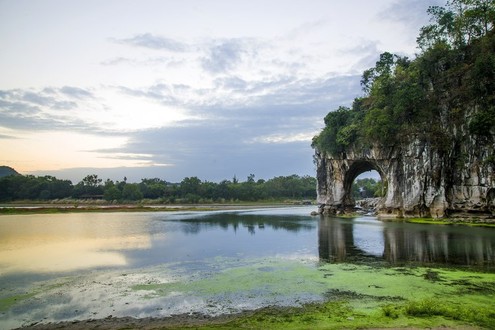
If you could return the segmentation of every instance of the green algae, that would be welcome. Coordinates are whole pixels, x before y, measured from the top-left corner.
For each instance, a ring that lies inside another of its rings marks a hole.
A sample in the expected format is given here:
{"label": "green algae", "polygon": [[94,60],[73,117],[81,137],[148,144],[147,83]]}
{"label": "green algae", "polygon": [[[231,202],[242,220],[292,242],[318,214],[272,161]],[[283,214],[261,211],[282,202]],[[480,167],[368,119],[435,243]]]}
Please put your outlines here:
{"label": "green algae", "polygon": [[404,221],[410,223],[422,224],[445,225],[458,225],[474,227],[488,227],[495,228],[495,224],[493,221],[493,219],[489,220],[491,222],[481,221],[478,219],[451,219],[447,218],[443,219],[429,218],[408,218]]}
{"label": "green algae", "polygon": [[28,288],[28,290],[19,287],[11,291],[11,293],[4,293],[0,298],[0,312],[4,312],[21,303],[27,300],[48,292],[54,289],[60,288],[66,286],[67,282],[64,280],[60,280],[55,283],[41,285],[40,287],[34,288]]}
{"label": "green algae", "polygon": [[147,297],[160,296],[165,296],[175,292],[193,292],[202,296],[206,297],[218,295],[235,294],[253,295],[268,294],[273,296],[282,295],[293,295],[298,293],[313,294],[320,294],[325,288],[324,282],[318,283],[320,275],[313,266],[295,261],[277,261],[263,260],[250,265],[227,268],[213,275],[197,280],[164,283],[142,284],[132,286],[132,290],[142,290],[149,291]]}
{"label": "green algae", "polygon": [[28,293],[18,294],[12,295],[0,298],[0,311],[6,311],[8,310],[17,304],[30,298],[34,297],[37,293],[33,292],[26,292]]}
{"label": "green algae", "polygon": [[[205,328],[229,328],[233,327],[246,328],[298,329],[302,328],[327,329],[385,327],[468,327],[495,328],[495,274],[465,270],[442,268],[416,267],[390,267],[342,264],[324,264],[318,265],[285,260],[272,259],[255,262],[226,269],[203,278],[182,282],[134,285],[133,290],[144,290],[149,298],[168,295],[178,292],[192,292],[209,300],[220,296],[229,301],[242,297],[254,297],[260,295],[284,296],[292,298],[293,307],[268,307],[249,314],[245,314],[225,323],[205,326]],[[312,297],[320,296],[322,300],[318,303],[308,304],[302,299],[297,299],[308,295]]]}

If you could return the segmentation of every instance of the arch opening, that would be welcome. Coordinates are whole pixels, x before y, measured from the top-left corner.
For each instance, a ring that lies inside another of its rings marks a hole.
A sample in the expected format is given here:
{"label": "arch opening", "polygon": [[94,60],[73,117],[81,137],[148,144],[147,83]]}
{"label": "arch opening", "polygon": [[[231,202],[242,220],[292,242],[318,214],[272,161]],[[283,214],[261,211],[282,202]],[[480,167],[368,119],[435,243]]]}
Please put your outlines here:
{"label": "arch opening", "polygon": [[347,208],[354,208],[357,201],[364,200],[374,199],[374,203],[375,208],[378,206],[379,202],[386,194],[387,185],[385,177],[379,168],[374,164],[368,161],[357,161],[351,165],[345,175],[344,184],[344,206]]}

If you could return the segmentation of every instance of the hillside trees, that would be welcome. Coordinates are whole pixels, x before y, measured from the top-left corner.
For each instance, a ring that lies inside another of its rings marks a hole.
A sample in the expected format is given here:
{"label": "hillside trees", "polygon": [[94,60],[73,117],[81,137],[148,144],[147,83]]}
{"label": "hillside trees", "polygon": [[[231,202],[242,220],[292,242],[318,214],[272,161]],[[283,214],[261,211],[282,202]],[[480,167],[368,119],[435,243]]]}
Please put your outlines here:
{"label": "hillside trees", "polygon": [[351,108],[341,107],[325,116],[325,127],[313,140],[312,146],[320,152],[342,157],[346,147],[368,148],[374,144],[385,146],[392,145],[398,141],[409,140],[413,135],[429,141],[440,151],[449,145],[451,137],[444,127],[446,121],[466,126],[471,134],[477,137],[479,143],[489,144],[494,142],[495,114],[495,33],[493,29],[495,18],[495,0],[452,0],[443,7],[435,6],[428,9],[432,23],[422,28],[417,43],[422,52],[413,60],[386,52],[382,54],[374,67],[364,71],[361,82],[365,96],[355,99]]}
{"label": "hillside trees", "polygon": [[492,0],[452,0],[447,2],[445,6],[430,6],[427,11],[431,18],[432,23],[421,28],[417,41],[420,48],[425,51],[440,43],[448,45],[451,48],[459,49],[471,43],[473,40],[478,39],[488,34],[493,28],[495,20],[495,2]]}

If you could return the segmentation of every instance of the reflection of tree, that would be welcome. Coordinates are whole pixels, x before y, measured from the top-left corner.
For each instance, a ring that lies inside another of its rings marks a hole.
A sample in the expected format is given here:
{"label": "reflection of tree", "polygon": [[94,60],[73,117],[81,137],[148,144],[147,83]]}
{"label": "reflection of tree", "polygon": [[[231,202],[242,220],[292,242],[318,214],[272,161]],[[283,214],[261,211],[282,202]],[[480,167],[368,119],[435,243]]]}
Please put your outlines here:
{"label": "reflection of tree", "polygon": [[319,223],[319,256],[321,260],[330,261],[342,261],[346,260],[347,253],[350,247],[353,243],[353,238],[352,223],[344,223],[336,219],[326,218],[322,218]]}
{"label": "reflection of tree", "polygon": [[494,238],[479,231],[480,235],[473,236],[467,234],[456,228],[441,228],[435,227],[427,228],[423,226],[419,227],[408,226],[408,231],[405,227],[393,226],[389,226],[384,228],[385,247],[384,258],[391,263],[410,261],[422,263],[435,263],[461,265],[495,265],[495,243]]}
{"label": "reflection of tree", "polygon": [[325,261],[338,262],[347,261],[355,257],[361,258],[367,256],[365,251],[360,250],[354,243],[354,232],[352,220],[345,220],[334,218],[325,217],[320,219],[319,226],[319,259]]}
{"label": "reflection of tree", "polygon": [[203,230],[209,230],[215,228],[220,228],[226,230],[231,228],[236,232],[241,228],[247,228],[248,232],[254,235],[257,230],[263,230],[267,227],[276,230],[283,230],[293,232],[298,232],[302,230],[310,231],[315,229],[316,224],[313,219],[309,217],[297,216],[249,215],[244,215],[224,213],[226,214],[215,214],[200,218],[181,219],[180,221],[183,225],[181,227],[182,231],[187,234],[197,234]]}
{"label": "reflection of tree", "polygon": [[[486,231],[474,228],[440,227],[432,225],[421,226],[410,224],[401,224],[385,223],[383,230],[384,250],[381,259],[393,264],[412,262],[424,264],[474,265],[485,266],[495,266],[495,237],[493,231]],[[366,231],[366,226],[354,226],[353,220],[345,220],[333,218],[321,218],[318,231],[319,243],[319,260],[335,262],[376,258],[372,253],[358,247],[355,243],[354,231],[359,227]]]}

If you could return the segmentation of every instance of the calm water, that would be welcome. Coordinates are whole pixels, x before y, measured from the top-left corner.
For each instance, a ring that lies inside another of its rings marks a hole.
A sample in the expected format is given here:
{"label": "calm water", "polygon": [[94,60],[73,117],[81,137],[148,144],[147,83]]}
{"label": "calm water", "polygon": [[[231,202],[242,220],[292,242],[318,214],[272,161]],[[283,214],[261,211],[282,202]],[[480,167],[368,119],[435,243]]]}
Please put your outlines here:
{"label": "calm water", "polygon": [[[321,299],[315,294],[284,295],[267,289],[256,294],[229,296],[220,289],[213,293],[212,281],[227,274],[242,279],[241,270],[249,273],[249,267],[254,267],[259,272],[282,272],[286,269],[294,270],[296,262],[315,269],[321,262],[342,263],[378,263],[394,265],[425,265],[479,268],[490,271],[495,268],[495,230],[490,228],[475,228],[456,226],[441,226],[383,222],[371,217],[348,219],[321,218],[308,216],[314,207],[217,212],[90,213],[55,215],[25,215],[0,217],[0,329],[35,323],[112,316],[165,316],[179,313],[201,311],[216,314],[255,308],[273,304],[287,304]],[[210,291],[201,287],[200,282],[209,280]],[[156,289],[152,294],[142,289],[144,285]],[[227,290],[228,281],[224,279]]]}

